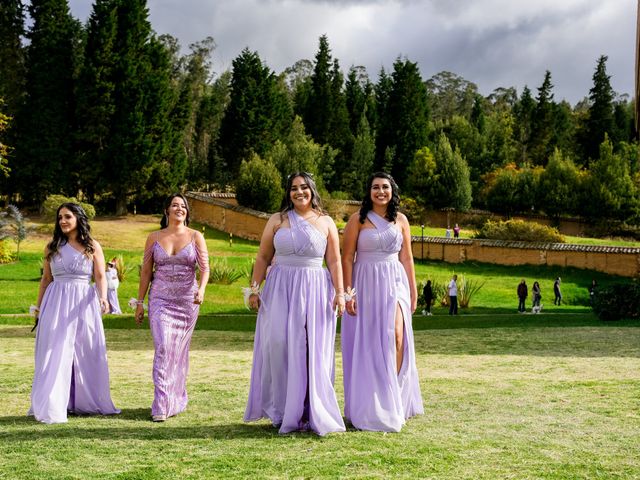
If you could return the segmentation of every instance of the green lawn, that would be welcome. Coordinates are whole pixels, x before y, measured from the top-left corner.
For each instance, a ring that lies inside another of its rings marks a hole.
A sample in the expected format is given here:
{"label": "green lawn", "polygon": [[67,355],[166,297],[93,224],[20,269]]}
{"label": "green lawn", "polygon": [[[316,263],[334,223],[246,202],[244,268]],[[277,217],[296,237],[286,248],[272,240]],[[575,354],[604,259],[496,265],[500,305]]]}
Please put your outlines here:
{"label": "green lawn", "polygon": [[[602,323],[588,309],[586,288],[593,276],[603,285],[620,279],[581,270],[429,262],[417,265],[417,278],[447,281],[454,272],[487,283],[459,317],[449,317],[443,307],[435,307],[433,317],[414,316],[417,361],[426,414],[410,420],[399,435],[350,431],[321,438],[307,432],[281,436],[266,422],[242,423],[249,381],[255,316],[243,308],[239,289],[246,279],[229,286],[210,285],[193,340],[189,381],[190,405],[185,413],[160,425],[149,420],[153,388],[151,374],[153,347],[148,328],[135,328],[131,314],[105,317],[113,399],[123,413],[113,417],[71,417],[68,424],[46,426],[26,417],[33,369],[33,338],[28,315],[0,317],[0,478],[155,479],[211,478],[361,478],[516,479],[640,478],[640,321]],[[38,257],[47,239],[45,235],[26,242],[22,262],[0,266],[0,314],[24,313],[35,300],[39,274]],[[156,228],[157,217],[94,220],[94,235],[101,241],[108,256],[121,252],[132,265],[140,261],[145,236]],[[207,229],[206,236],[212,254],[240,267],[254,257],[257,247],[255,242],[229,241],[229,236]],[[542,315],[516,315],[516,286],[522,276],[542,282],[544,309]],[[560,274],[567,304],[553,309],[550,301],[552,280]],[[136,269],[120,288],[121,304],[137,292]],[[336,348],[336,389],[342,406],[341,345]]]}

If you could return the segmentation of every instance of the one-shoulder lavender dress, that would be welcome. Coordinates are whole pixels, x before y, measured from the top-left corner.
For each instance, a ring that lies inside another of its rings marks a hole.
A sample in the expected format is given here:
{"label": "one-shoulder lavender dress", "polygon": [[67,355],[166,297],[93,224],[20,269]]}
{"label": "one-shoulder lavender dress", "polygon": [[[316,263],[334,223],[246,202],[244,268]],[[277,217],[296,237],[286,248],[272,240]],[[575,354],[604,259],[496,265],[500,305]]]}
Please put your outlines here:
{"label": "one-shoulder lavender dress", "polygon": [[67,412],[78,414],[116,414],[120,412],[113,404],[110,393],[106,346],[99,300],[95,288],[90,284],[93,271],[92,259],[65,243],[50,261],[53,280],[47,287],[42,299],[35,343],[35,371],[31,394],[31,406],[28,413],[43,423],[67,423]]}
{"label": "one-shoulder lavender dress", "polygon": [[[363,430],[398,432],[409,417],[424,413],[416,364],[410,304],[410,291],[406,272],[398,258],[403,239],[400,230],[392,223],[371,211],[366,215],[376,228],[361,229],[358,237],[356,259],[353,270],[352,282],[357,294],[357,315],[344,314],[341,329],[345,399],[345,417],[357,428]],[[403,362],[398,375],[396,365],[395,330],[395,315],[398,304],[402,311],[404,322],[404,347]]]}
{"label": "one-shoulder lavender dress", "polygon": [[153,364],[154,399],[151,410],[153,416],[160,415],[173,416],[185,410],[188,402],[186,387],[186,381],[189,365],[189,347],[199,312],[199,305],[194,304],[194,295],[198,288],[196,281],[196,265],[203,271],[209,268],[207,255],[200,251],[193,240],[174,255],[169,255],[157,241],[153,242],[151,248],[145,252],[145,262],[153,260],[154,266],[153,278],[149,293],[149,321],[155,349]]}
{"label": "one-shoulder lavender dress", "polygon": [[332,307],[334,291],[329,273],[322,265],[328,240],[321,232],[300,217],[293,209],[288,214],[290,227],[279,228],[274,237],[275,261],[266,279],[257,320],[249,397],[244,417],[245,422],[267,417],[282,433],[310,429],[320,435],[345,430],[333,385],[335,369],[334,349],[335,345],[336,317]]}

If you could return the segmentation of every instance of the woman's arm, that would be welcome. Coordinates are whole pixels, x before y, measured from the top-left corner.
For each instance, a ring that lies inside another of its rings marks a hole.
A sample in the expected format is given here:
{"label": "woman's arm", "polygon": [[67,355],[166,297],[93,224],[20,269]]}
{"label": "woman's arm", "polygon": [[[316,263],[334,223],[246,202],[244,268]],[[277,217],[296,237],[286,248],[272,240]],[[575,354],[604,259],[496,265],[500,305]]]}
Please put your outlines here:
{"label": "woman's arm", "polygon": [[109,310],[109,306],[107,298],[107,286],[105,268],[105,261],[103,251],[99,243],[94,240],[93,245],[94,250],[93,257],[93,273],[99,297],[100,306],[103,313],[107,313]]}
{"label": "woman's arm", "polygon": [[412,314],[417,309],[417,289],[415,277],[415,270],[412,252],[410,226],[409,222],[404,214],[399,213],[397,218],[402,230],[403,240],[402,247],[399,253],[399,260],[403,266],[407,275],[409,284],[411,299],[411,308]]}
{"label": "woman's arm", "polygon": [[334,221],[328,216],[323,216],[322,218],[328,228],[327,245],[325,255],[325,259],[327,267],[330,273],[335,290],[334,305],[338,310],[338,316],[343,314],[345,307],[345,299],[344,292],[343,275],[340,257],[339,235]]}
{"label": "woman's arm", "polygon": [[44,250],[43,265],[43,273],[40,281],[38,295],[36,303],[36,308],[38,309],[36,312],[36,323],[39,316],[39,311],[44,294],[48,286],[53,280],[50,264],[50,260],[47,260],[47,255],[49,254],[49,250],[46,246]]}
{"label": "woman's arm", "polygon": [[[353,267],[357,245],[357,241],[360,229],[359,217],[359,213],[355,212],[349,219],[343,233],[342,263],[343,283],[348,291],[353,287],[352,277]],[[357,310],[357,303],[354,297],[350,301],[346,302],[346,309],[349,314],[355,315]]]}
{"label": "woman's arm", "polygon": [[[262,282],[265,278],[267,269],[271,262],[275,253],[274,238],[276,228],[281,222],[279,212],[270,217],[262,233],[259,249],[254,266],[251,281],[251,286],[257,290]],[[256,309],[259,307],[260,303],[259,297],[257,293],[252,293],[249,297],[248,303],[251,308]]]}
{"label": "woman's arm", "polygon": [[198,267],[200,271],[200,279],[199,288],[195,295],[194,303],[201,304],[204,300],[205,291],[208,281],[210,272],[208,251],[205,239],[201,233],[195,230],[195,240],[197,260]]}
{"label": "woman's arm", "polygon": [[152,233],[148,237],[146,241],[142,266],[140,274],[140,278],[135,317],[138,325],[142,324],[144,316],[144,308],[143,303],[152,278],[153,266],[153,248],[156,236],[156,233]]}

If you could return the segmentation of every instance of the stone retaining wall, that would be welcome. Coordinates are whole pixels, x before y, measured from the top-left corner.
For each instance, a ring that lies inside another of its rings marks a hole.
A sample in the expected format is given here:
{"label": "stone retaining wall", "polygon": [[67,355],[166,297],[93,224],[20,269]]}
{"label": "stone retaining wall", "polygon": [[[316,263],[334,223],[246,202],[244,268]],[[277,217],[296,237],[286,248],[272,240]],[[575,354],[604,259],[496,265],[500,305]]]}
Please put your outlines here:
{"label": "stone retaining wall", "polygon": [[[456,263],[470,261],[506,265],[520,265],[525,264],[570,267],[593,270],[628,277],[640,277],[640,248],[543,243],[515,242],[490,240],[450,239],[439,237],[417,237],[412,238],[412,248],[414,257]],[[186,195],[190,202],[192,219],[241,238],[259,240],[269,217],[268,214],[237,205],[233,197],[231,203],[225,198],[215,195],[194,192],[190,192]]]}

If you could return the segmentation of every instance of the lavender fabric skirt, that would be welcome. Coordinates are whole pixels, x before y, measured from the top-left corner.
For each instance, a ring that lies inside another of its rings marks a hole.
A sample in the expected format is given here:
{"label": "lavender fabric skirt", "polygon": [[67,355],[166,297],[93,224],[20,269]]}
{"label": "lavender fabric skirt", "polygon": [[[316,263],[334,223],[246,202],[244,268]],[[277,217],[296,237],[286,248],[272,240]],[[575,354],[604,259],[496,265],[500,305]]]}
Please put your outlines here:
{"label": "lavender fabric skirt", "polygon": [[[357,429],[378,431],[399,432],[407,418],[423,413],[423,407],[416,365],[408,280],[405,272],[396,254],[381,252],[359,252],[353,271],[353,285],[357,292],[357,316],[344,314],[341,327],[345,399],[345,416]],[[395,315],[398,304],[402,311],[404,322],[404,351],[402,369],[397,374],[395,339]]]}
{"label": "lavender fabric skirt", "polygon": [[329,274],[322,266],[322,258],[308,259],[293,256],[279,257],[269,273],[261,297],[262,302],[257,319],[249,396],[244,417],[245,422],[267,417],[282,433],[310,429],[320,435],[345,430],[333,385],[335,369],[334,356],[336,318],[332,308],[333,289]]}
{"label": "lavender fabric skirt", "polygon": [[107,289],[107,298],[110,308],[110,312],[108,313],[115,314],[122,314],[122,311],[119,302],[117,293],[117,289]]}

